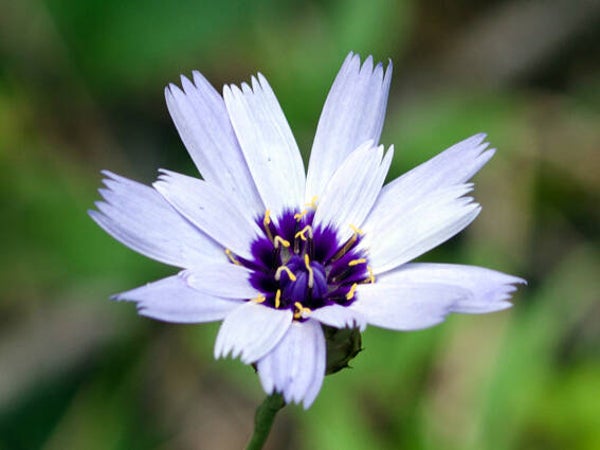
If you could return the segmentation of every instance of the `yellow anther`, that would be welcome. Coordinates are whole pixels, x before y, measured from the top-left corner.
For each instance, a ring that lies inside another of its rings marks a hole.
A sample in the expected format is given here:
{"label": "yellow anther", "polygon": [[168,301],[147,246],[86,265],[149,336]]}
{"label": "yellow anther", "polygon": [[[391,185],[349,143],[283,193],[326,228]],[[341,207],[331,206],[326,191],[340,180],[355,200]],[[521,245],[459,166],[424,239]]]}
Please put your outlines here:
{"label": "yellow anther", "polygon": [[228,258],[233,264],[237,265],[241,265],[241,264],[234,255],[229,249],[225,249],[225,252]]}
{"label": "yellow anther", "polygon": [[371,284],[375,283],[375,278],[374,273],[371,267],[369,266],[367,266],[367,270],[369,275],[368,280]]}
{"label": "yellow anther", "polygon": [[264,216],[263,220],[263,224],[264,230],[267,236],[271,242],[273,242],[273,238],[270,227],[271,222],[270,211],[271,210],[267,209]]}
{"label": "yellow anther", "polygon": [[[297,239],[299,238],[305,241],[309,238],[313,238],[312,228],[310,225],[306,225],[303,229],[297,232],[294,237]],[[306,234],[309,234],[307,239]]]}
{"label": "yellow anther", "polygon": [[281,294],[282,294],[280,289],[277,289],[275,296],[274,303],[276,309],[280,307],[281,301]]}
{"label": "yellow anther", "polygon": [[280,244],[281,245],[286,248],[290,247],[290,242],[277,235],[274,239],[274,244],[275,248],[278,248]]}
{"label": "yellow anther", "polygon": [[295,302],[294,305],[296,309],[296,310],[293,315],[294,319],[298,319],[302,317],[306,314],[306,315],[311,313],[313,311],[309,308],[305,307],[299,302]]}
{"label": "yellow anther", "polygon": [[357,289],[358,285],[357,283],[354,283],[351,287],[349,291],[346,295],[346,300],[350,300],[354,297],[356,289]]}
{"label": "yellow anther", "polygon": [[281,278],[281,274],[282,272],[286,272],[289,278],[292,282],[296,281],[296,276],[287,266],[283,265],[276,270],[276,272],[274,277],[278,282]]}
{"label": "yellow anther", "polygon": [[366,263],[368,261],[364,258],[357,258],[359,259],[355,259],[348,262],[348,266],[352,267],[357,265]]}
{"label": "yellow anther", "polygon": [[304,259],[305,265],[309,275],[308,282],[307,284],[310,289],[314,286],[314,272],[310,264],[310,260],[308,254],[304,254]]}
{"label": "yellow anther", "polygon": [[349,225],[349,226],[356,235],[363,235],[364,233],[364,231],[352,224]]}
{"label": "yellow anther", "polygon": [[305,206],[314,209],[316,209],[317,205],[318,195],[317,197],[316,195],[311,198],[310,202],[306,203]]}
{"label": "yellow anther", "polygon": [[263,303],[266,299],[267,298],[263,295],[260,295],[255,298],[254,297],[251,301],[258,304]]}
{"label": "yellow anther", "polygon": [[270,214],[270,210],[268,208],[265,212],[264,218],[263,220],[263,224],[265,227],[269,225],[271,222]]}
{"label": "yellow anther", "polygon": [[307,210],[302,210],[301,212],[294,214],[294,219],[295,217],[296,221],[300,221],[308,212]]}

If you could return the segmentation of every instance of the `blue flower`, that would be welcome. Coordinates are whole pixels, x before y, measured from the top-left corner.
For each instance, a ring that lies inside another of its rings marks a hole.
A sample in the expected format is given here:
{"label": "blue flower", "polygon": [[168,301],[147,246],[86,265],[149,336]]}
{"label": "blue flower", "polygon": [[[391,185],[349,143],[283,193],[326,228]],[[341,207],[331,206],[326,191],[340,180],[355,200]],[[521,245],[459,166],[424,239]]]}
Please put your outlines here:
{"label": "blue flower", "polygon": [[308,408],[319,393],[326,370],[326,343],[322,326],[364,329],[367,324],[394,330],[417,330],[438,324],[450,313],[487,313],[510,307],[509,298],[522,279],[481,267],[409,262],[460,232],[476,218],[481,207],[466,195],[474,188],[468,181],[494,154],[481,134],[466,139],[383,187],[394,151],[378,144],[385,114],[392,71],[391,63],[385,68],[368,57],[361,66],[359,56],[351,53],[345,60],[327,98],[317,128],[306,176],[299,149],[272,89],[262,74],[252,78],[251,84],[225,86],[222,96],[196,71],[192,81],[182,76],[182,89],[172,84],[165,91],[168,108],[180,135],[203,178],[195,178],[164,170],[152,188],[107,172],[97,209],[89,215],[114,238],[148,257],[184,269],[175,275],[117,295],[116,299],[136,302],[140,314],[159,320],[180,323],[223,321],[216,340],[215,357],[238,356],[244,363],[255,364],[265,392],[282,392],[286,402],[301,402]]}

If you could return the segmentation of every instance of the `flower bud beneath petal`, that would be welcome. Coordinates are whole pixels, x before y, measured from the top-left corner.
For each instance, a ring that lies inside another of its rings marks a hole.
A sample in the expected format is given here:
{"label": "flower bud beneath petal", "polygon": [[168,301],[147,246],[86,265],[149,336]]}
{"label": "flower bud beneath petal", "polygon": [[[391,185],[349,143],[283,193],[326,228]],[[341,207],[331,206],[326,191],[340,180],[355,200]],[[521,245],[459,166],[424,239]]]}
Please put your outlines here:
{"label": "flower bud beneath petal", "polygon": [[347,328],[339,329],[323,325],[323,329],[326,340],[327,355],[326,374],[333,374],[345,368],[350,367],[348,363],[362,350],[361,334],[358,328]]}

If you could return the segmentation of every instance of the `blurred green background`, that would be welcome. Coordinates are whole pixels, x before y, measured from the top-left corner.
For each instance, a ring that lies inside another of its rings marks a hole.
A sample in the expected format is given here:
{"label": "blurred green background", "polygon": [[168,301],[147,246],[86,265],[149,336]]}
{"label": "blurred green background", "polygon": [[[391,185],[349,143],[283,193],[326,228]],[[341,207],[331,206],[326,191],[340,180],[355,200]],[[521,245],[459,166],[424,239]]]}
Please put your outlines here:
{"label": "blurred green background", "polygon": [[394,62],[394,78],[382,142],[397,146],[390,179],[467,136],[484,130],[499,152],[476,178],[476,195],[484,211],[465,233],[425,257],[429,260],[478,264],[523,276],[530,282],[516,294],[514,309],[487,316],[454,316],[437,328],[404,334],[370,328],[363,334],[364,351],[353,361],[353,368],[327,378],[315,405],[306,412],[294,405],[280,413],[268,446],[272,449],[479,449],[600,449],[600,259],[598,253],[600,145],[599,8],[598,1],[530,0],[497,1],[335,0],[314,1],[0,0],[0,209],[1,213],[0,390],[0,449],[240,449],[251,432],[253,411],[264,396],[252,369],[235,360],[214,361],[211,353],[218,325],[181,326],[155,322],[137,316],[134,305],[110,303],[108,296],[176,271],[134,253],[110,238],[88,218],[104,168],[149,183],[160,167],[196,174],[163,104],[163,85],[196,68],[217,86],[240,82],[259,70],[271,81],[306,157],[326,93],[348,50]]}

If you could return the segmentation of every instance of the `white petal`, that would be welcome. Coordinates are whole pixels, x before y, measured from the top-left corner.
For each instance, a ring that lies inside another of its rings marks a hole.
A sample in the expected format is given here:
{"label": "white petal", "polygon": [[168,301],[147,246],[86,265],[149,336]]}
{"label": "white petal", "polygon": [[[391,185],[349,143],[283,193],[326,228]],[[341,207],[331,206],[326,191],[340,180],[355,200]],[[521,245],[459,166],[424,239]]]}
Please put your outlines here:
{"label": "white petal", "polygon": [[183,90],[172,84],[164,90],[168,108],[182,140],[201,174],[205,180],[220,187],[234,198],[238,198],[251,209],[258,213],[262,213],[264,208],[251,176],[234,132],[222,97],[199,72],[193,72],[194,84],[185,77],[181,78]]}
{"label": "white petal", "polygon": [[334,304],[317,309],[308,314],[307,316],[324,324],[337,328],[358,328],[362,331],[366,328],[366,321],[363,315],[356,311],[344,306]]}
{"label": "white petal", "polygon": [[248,299],[255,298],[260,294],[251,285],[249,279],[251,271],[247,268],[224,261],[225,262],[209,264],[201,268],[185,271],[184,276],[188,284],[195,289],[206,294],[231,299]]}
{"label": "white petal", "polygon": [[303,163],[298,148],[283,112],[267,80],[259,73],[258,78],[252,77],[252,88],[244,83],[241,90],[236,86],[225,86],[224,91],[224,100],[236,134],[245,158],[263,203],[277,216],[287,207],[296,208],[303,203],[305,188],[305,177]]}
{"label": "white petal", "polygon": [[451,146],[447,149],[398,178],[397,183],[406,183],[413,189],[428,191],[466,182],[486,164],[495,153],[495,149],[488,149],[489,144],[483,140],[487,137],[484,133],[480,133]]}
{"label": "white petal", "polygon": [[335,171],[353,150],[367,140],[373,140],[374,146],[378,144],[384,120],[392,72],[391,60],[385,72],[380,63],[373,69],[373,59],[369,56],[361,67],[359,55],[350,53],[344,62],[331,88],[321,114],[311,152],[307,180],[306,200],[310,201],[313,196],[321,196],[327,184]]}
{"label": "white petal", "polygon": [[485,165],[494,154],[495,150],[486,150],[488,144],[484,142],[485,134],[478,134],[456,144],[383,187],[371,214],[368,219],[376,223],[392,209],[406,211],[418,204],[427,195],[437,190],[464,183]]}
{"label": "white petal", "polygon": [[234,358],[239,356],[242,361],[247,364],[254,363],[268,353],[278,344],[289,328],[292,321],[293,312],[289,309],[278,310],[249,301],[243,304],[233,311],[226,317],[221,326],[215,344],[215,358],[225,357],[231,353]]}
{"label": "white petal", "polygon": [[374,284],[359,285],[357,289],[357,300],[347,308],[362,313],[369,324],[384,328],[406,331],[427,328],[442,322],[445,317],[465,294],[464,290],[455,286],[435,285],[420,283],[409,283],[399,284],[379,280]]}
{"label": "white petal", "polygon": [[99,190],[106,202],[97,202],[98,211],[89,211],[90,216],[107,232],[122,243],[144,255],[159,261],[179,267],[189,267],[203,264],[208,260],[216,260],[224,257],[222,250],[208,237],[184,218],[156,191],[150,187],[105,171],[104,173],[108,178],[103,181],[107,188]]}
{"label": "white petal", "polygon": [[353,232],[351,226],[360,227],[373,205],[381,189],[393,156],[393,146],[382,161],[383,147],[375,149],[371,147],[371,143],[367,142],[353,152],[349,156],[334,174],[324,192],[322,199],[318,201],[318,205],[313,222],[315,226],[319,225],[323,226],[332,225],[338,230],[338,237],[342,243],[351,236]]}
{"label": "white petal", "polygon": [[272,351],[258,361],[257,368],[263,388],[268,394],[275,392],[282,392],[286,402],[303,402],[304,408],[308,408],[314,401],[321,387],[325,373],[326,357],[326,351],[325,340],[321,326],[318,322],[311,320],[301,323],[294,321],[284,337]]}
{"label": "white petal", "polygon": [[235,301],[220,298],[203,294],[189,287],[181,276],[175,275],[132,290],[115,295],[113,299],[120,300],[133,301],[137,303],[139,314],[155,319],[175,323],[196,323],[216,321],[221,320],[241,304]]}
{"label": "white petal", "polygon": [[239,256],[246,258],[251,258],[250,245],[260,231],[252,218],[252,211],[242,211],[236,202],[231,200],[230,196],[217,187],[205,181],[164,170],[158,181],[154,183],[154,186],[178,212],[216,241]]}
{"label": "white petal", "polygon": [[402,203],[395,208],[390,209],[385,216],[380,215],[380,223],[374,223],[370,216],[362,227],[365,232],[364,240],[359,244],[369,251],[369,261],[376,275],[392,269],[417,257],[449,239],[466,227],[473,221],[480,211],[479,205],[473,202],[471,197],[460,197],[472,189],[472,185],[460,185],[443,190],[439,190],[423,198],[421,203],[407,210],[403,210]]}
{"label": "white petal", "polygon": [[462,288],[466,294],[452,307],[452,312],[477,314],[502,310],[512,306],[508,301],[516,289],[515,284],[526,283],[523,279],[486,268],[463,265],[424,263],[412,263],[404,265],[393,271],[382,275],[379,280],[388,283],[425,283],[433,285],[448,285]]}

